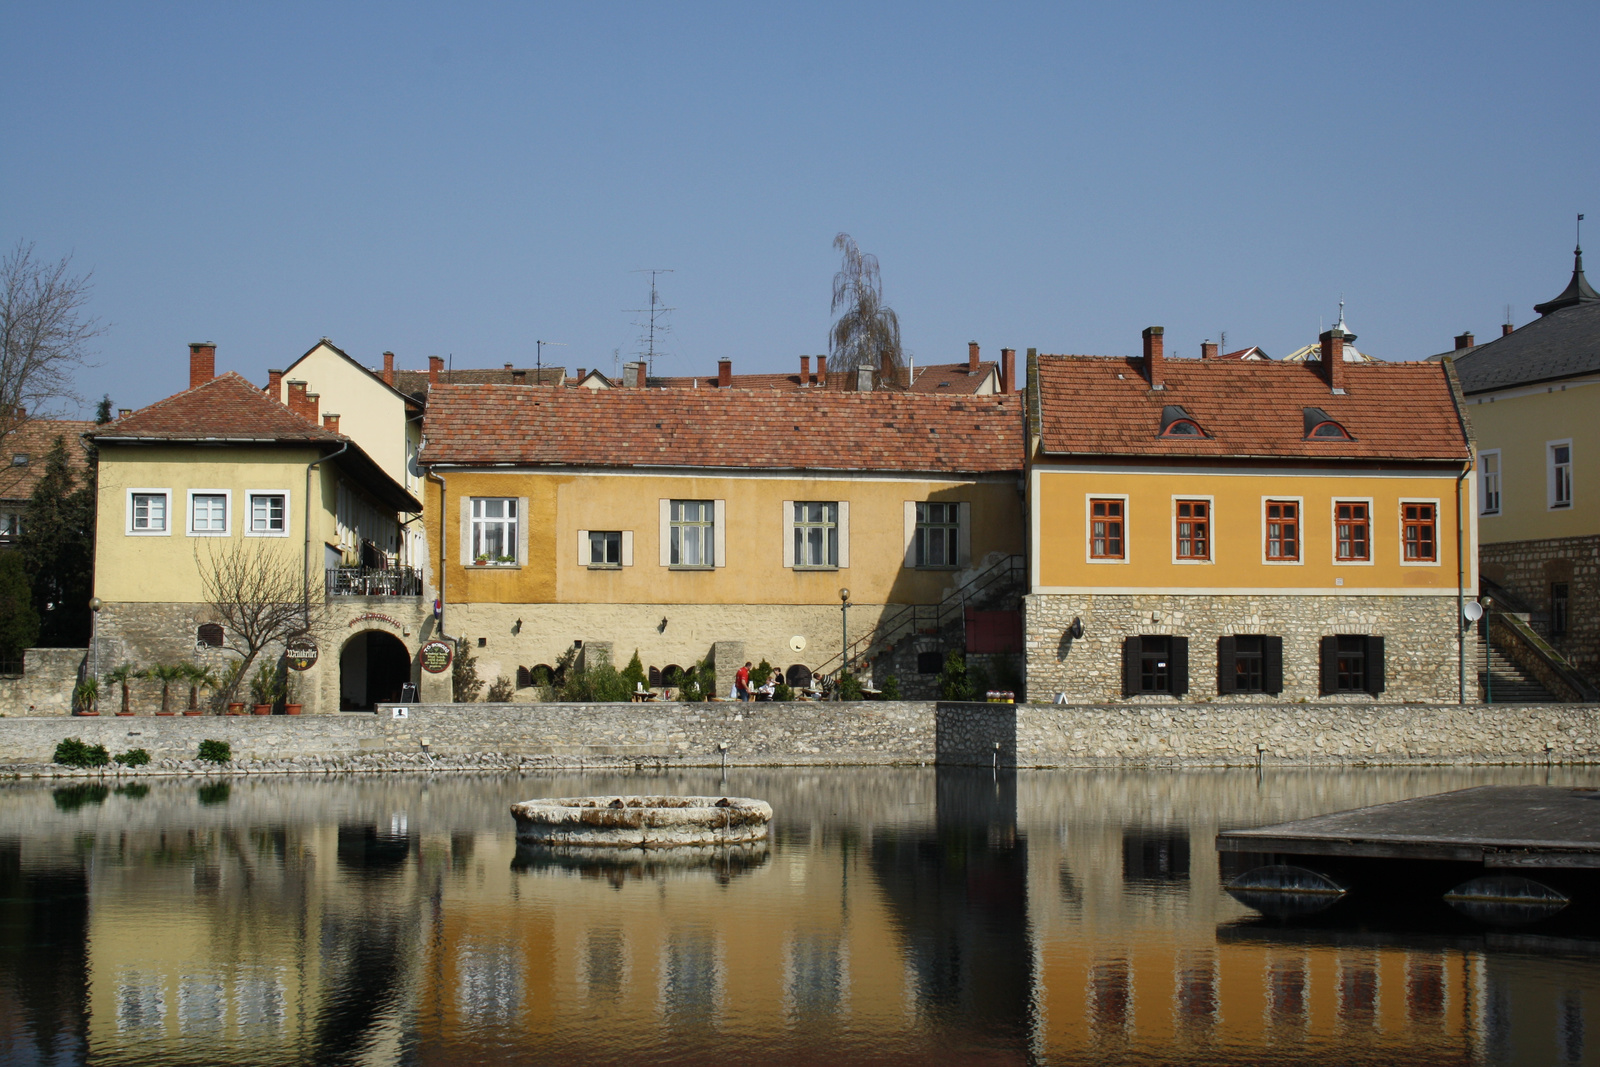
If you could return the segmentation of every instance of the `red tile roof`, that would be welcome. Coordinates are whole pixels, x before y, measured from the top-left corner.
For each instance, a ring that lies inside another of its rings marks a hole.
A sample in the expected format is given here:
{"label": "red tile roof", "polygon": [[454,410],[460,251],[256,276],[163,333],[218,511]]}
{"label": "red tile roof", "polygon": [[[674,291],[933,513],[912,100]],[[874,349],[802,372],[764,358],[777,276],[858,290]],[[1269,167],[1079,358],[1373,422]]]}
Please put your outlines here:
{"label": "red tile roof", "polygon": [[[1445,367],[1436,363],[1347,363],[1341,368],[1346,395],[1333,395],[1318,363],[1180,359],[1166,359],[1163,364],[1164,390],[1152,392],[1143,372],[1143,358],[1079,356],[1039,356],[1042,450],[1051,454],[1358,459],[1461,460],[1468,457],[1466,426],[1455,408]],[[1318,408],[1344,427],[1354,440],[1306,439],[1306,408]],[[1181,406],[1207,437],[1159,437],[1164,406]]]}
{"label": "red tile roof", "polygon": [[[991,361],[980,362],[977,372],[970,372],[968,363],[933,365],[919,365],[915,370],[916,376],[910,391],[920,393],[937,393],[945,395],[974,395],[993,373],[998,378],[998,365]],[[802,388],[801,375],[797,371],[786,374],[733,374],[731,387],[737,389],[774,389],[798,391]],[[649,377],[646,384],[651,388],[717,389],[718,377],[713,374],[704,376]],[[806,388],[826,388],[819,384],[814,370]],[[837,392],[842,375],[831,375]],[[619,379],[609,379],[615,385]]]}
{"label": "red tile roof", "polygon": [[298,415],[235,372],[228,372],[210,381],[137,410],[130,415],[95,430],[94,438],[188,441],[206,440],[300,442],[341,442],[349,440]]}
{"label": "red tile roof", "polygon": [[667,466],[819,470],[828,469],[972,473],[1019,470],[1024,462],[1020,395],[948,398],[889,392],[681,389],[549,390],[527,386],[434,386],[425,423],[424,463],[555,465],[612,467]]}
{"label": "red tile roof", "polygon": [[[79,438],[81,434],[96,427],[93,421],[30,419],[16,427],[0,441],[0,500],[25,500],[31,496],[36,485],[45,472],[47,456],[58,437],[64,438],[69,468],[79,481],[86,466],[85,450]],[[27,461],[19,466],[15,462],[16,456],[27,456]]]}
{"label": "red tile roof", "polygon": [[[440,382],[454,384],[536,384],[558,385],[565,379],[565,368],[547,366],[542,368],[522,368],[514,367],[445,369],[440,372]],[[426,370],[402,370],[396,369],[394,387],[402,392],[417,398],[426,398],[430,385],[430,372]]]}

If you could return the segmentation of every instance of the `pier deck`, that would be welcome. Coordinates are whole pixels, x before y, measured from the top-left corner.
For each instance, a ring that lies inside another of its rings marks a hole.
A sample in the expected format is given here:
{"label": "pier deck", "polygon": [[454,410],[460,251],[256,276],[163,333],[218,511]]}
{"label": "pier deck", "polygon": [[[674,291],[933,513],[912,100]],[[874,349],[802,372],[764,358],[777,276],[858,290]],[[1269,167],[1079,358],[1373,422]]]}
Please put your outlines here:
{"label": "pier deck", "polygon": [[1216,837],[1218,851],[1483,863],[1490,868],[1600,868],[1600,789],[1565,788],[1538,786],[1482,786],[1246,830],[1225,831]]}

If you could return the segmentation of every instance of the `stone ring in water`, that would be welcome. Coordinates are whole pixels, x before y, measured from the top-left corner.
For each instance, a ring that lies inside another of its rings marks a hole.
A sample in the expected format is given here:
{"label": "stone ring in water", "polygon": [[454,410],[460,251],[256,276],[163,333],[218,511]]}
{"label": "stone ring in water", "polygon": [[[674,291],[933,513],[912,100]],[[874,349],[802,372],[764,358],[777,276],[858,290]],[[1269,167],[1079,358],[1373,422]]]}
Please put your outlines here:
{"label": "stone ring in water", "polygon": [[594,848],[664,848],[742,844],[766,839],[772,812],[768,803],[750,798],[693,796],[596,796],[588,797],[535,799],[512,805],[519,843]]}

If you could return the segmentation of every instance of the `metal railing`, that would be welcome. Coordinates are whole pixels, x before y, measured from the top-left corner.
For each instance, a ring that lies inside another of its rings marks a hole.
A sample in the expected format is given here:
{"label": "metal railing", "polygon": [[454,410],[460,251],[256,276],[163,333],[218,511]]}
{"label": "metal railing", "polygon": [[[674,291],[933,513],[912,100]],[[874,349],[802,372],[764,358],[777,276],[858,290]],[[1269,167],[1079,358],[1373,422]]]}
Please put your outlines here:
{"label": "metal railing", "polygon": [[422,580],[420,571],[411,567],[365,568],[361,567],[340,567],[326,569],[326,596],[340,596],[393,597],[418,597],[422,595]]}

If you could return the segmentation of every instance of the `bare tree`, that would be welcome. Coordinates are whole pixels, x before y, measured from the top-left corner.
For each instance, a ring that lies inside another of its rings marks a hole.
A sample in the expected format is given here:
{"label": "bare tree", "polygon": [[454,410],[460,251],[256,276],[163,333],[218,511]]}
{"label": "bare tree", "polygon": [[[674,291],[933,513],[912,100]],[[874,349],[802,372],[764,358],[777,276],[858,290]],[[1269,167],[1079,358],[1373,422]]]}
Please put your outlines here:
{"label": "bare tree", "polygon": [[834,277],[831,311],[839,314],[830,331],[830,370],[849,372],[863,366],[882,368],[886,362],[896,374],[895,379],[882,381],[883,386],[896,387],[904,362],[898,321],[895,311],[883,304],[878,262],[875,256],[861,253],[853,239],[847,233],[838,233],[833,245],[842,255],[841,268]]}
{"label": "bare tree", "polygon": [[271,646],[314,631],[322,620],[326,607],[302,600],[303,576],[298,558],[278,551],[278,547],[266,539],[234,540],[204,542],[204,551],[196,547],[195,556],[206,600],[224,630],[224,646],[242,658],[221,700],[230,700],[258,657]]}
{"label": "bare tree", "polygon": [[20,241],[0,262],[0,439],[27,418],[27,413],[59,400],[77,400],[73,377],[78,368],[87,364],[89,342],[104,331],[101,322],[84,314],[91,290],[91,276],[70,274],[70,255],[52,264],[36,259],[33,244]]}

